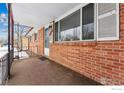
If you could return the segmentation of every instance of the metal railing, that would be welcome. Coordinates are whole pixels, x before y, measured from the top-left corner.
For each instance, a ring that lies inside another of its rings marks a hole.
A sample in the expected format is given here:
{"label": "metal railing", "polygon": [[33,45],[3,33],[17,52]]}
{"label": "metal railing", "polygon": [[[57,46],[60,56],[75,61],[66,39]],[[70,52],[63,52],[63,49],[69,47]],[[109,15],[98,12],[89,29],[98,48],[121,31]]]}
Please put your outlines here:
{"label": "metal railing", "polygon": [[[13,55],[12,57],[13,54],[12,53],[14,52],[10,51],[10,56],[9,53],[4,54],[0,59],[0,85],[4,85],[5,84],[7,79],[8,79],[8,74],[10,71],[11,64],[13,60]],[[8,57],[9,56],[11,57]],[[8,58],[9,58],[9,59],[8,60]]]}
{"label": "metal railing", "polygon": [[0,84],[5,84],[6,79],[7,81],[8,73],[8,53],[4,55],[0,58]]}

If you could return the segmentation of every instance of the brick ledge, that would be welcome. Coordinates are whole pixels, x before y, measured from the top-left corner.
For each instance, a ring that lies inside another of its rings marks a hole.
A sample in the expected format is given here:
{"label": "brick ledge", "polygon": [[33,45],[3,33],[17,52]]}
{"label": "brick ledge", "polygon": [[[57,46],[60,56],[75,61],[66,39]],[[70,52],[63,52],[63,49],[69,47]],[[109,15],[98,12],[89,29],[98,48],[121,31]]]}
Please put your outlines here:
{"label": "brick ledge", "polygon": [[89,47],[96,46],[97,44],[97,42],[95,41],[87,41],[89,42],[86,41],[84,42],[57,42],[50,44],[53,45],[57,45],[70,46],[76,46]]}

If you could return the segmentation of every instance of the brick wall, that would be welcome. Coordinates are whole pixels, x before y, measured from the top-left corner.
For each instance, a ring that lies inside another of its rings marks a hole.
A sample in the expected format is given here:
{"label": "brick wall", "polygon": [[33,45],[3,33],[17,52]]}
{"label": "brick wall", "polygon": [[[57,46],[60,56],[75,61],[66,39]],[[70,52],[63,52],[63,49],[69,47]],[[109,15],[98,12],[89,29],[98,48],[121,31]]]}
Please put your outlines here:
{"label": "brick wall", "polygon": [[77,72],[90,78],[103,84],[114,85],[124,85],[124,4],[120,4],[120,40],[118,41],[103,41],[95,42],[97,41],[85,42],[67,42],[50,44],[50,54],[49,58],[55,61],[56,62],[61,64]]}
{"label": "brick wall", "polygon": [[[33,54],[34,53],[38,55],[42,55],[43,57],[44,51],[44,27],[42,27],[38,32],[38,40],[36,41],[34,41],[34,35],[33,35],[31,42],[29,42],[29,52],[30,50]],[[38,49],[36,53],[36,47]]]}
{"label": "brick wall", "polygon": [[43,55],[44,53],[44,27],[42,27],[38,32],[38,55]]}
{"label": "brick wall", "polygon": [[33,53],[37,54],[38,43],[39,42],[34,40],[34,36],[33,34],[31,41],[30,43],[29,41],[29,51]]}

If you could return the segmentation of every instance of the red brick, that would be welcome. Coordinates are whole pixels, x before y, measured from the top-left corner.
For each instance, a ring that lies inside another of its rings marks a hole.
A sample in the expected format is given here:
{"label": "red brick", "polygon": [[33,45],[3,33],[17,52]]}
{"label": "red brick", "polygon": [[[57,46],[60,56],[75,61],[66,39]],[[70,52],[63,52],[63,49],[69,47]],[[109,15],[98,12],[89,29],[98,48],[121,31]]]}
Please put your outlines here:
{"label": "red brick", "polygon": [[113,55],[119,55],[119,53],[117,52],[111,52],[113,51],[109,52],[111,51],[107,52],[108,54]]}
{"label": "red brick", "polygon": [[120,67],[120,70],[124,70],[124,67]]}
{"label": "red brick", "polygon": [[[124,61],[124,39],[124,4],[120,4],[120,36],[119,40],[107,41],[97,41],[99,42],[94,41],[88,42],[84,41],[80,42],[64,42],[58,43],[56,42],[52,44],[50,44],[50,54],[49,58],[55,61],[56,62],[61,64],[86,76],[98,81],[99,83],[101,78],[103,76],[104,76],[109,78],[109,82],[108,80],[107,84],[120,84],[121,80],[122,81],[124,82],[124,78],[120,78],[122,77],[118,76],[124,73],[124,69],[123,65]],[[44,28],[41,28],[38,33],[39,35],[40,33],[38,44],[38,48],[42,56],[44,53]],[[33,44],[30,45],[33,46]],[[33,47],[32,50],[34,50]],[[113,78],[110,77],[113,76]]]}

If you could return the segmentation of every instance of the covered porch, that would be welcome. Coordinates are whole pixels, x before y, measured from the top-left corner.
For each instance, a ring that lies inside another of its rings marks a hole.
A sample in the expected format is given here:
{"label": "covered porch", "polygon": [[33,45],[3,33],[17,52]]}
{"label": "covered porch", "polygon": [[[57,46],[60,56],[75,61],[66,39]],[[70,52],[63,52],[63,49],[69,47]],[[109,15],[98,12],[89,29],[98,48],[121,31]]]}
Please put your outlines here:
{"label": "covered porch", "polygon": [[[5,84],[10,85],[101,85],[99,84],[108,85],[124,85],[124,77],[123,79],[124,71],[124,56],[123,52],[124,47],[123,32],[123,26],[122,16],[123,14],[124,4],[120,4],[110,3],[111,4],[83,3],[81,4],[77,3],[47,4],[27,4],[9,4],[11,9],[12,10],[8,12],[9,16],[12,12],[14,16],[8,17],[9,19],[13,18],[13,22],[11,27],[11,19],[8,25],[8,54],[7,61],[5,61],[3,57],[1,62],[3,67],[3,61],[7,62],[9,63],[6,66],[7,70],[5,69],[9,78]],[[23,53],[23,51],[28,52],[27,57],[23,59],[19,53]],[[109,7],[104,9],[104,6]],[[121,32],[121,37],[118,36]],[[120,17],[121,22],[118,21]],[[102,12],[106,10],[108,12]],[[109,19],[109,22],[105,21]],[[112,24],[110,26],[106,24]],[[107,33],[110,31],[112,33]],[[16,53],[14,52],[16,48]],[[105,32],[104,34],[101,32]],[[18,54],[15,56],[13,55]],[[100,20],[100,22],[97,21]]]}
{"label": "covered porch", "polygon": [[75,72],[63,66],[48,59],[44,57],[34,56],[31,57],[26,59],[18,60],[14,61],[12,65],[11,72],[11,78],[5,83],[8,85],[100,85],[100,84],[90,79]]}

